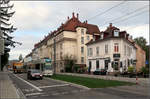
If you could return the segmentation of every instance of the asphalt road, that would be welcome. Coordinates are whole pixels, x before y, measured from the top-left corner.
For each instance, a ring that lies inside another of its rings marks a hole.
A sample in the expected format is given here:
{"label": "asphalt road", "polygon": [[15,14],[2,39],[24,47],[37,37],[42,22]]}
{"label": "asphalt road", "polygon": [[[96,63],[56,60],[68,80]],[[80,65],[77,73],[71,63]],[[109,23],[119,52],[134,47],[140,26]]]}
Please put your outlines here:
{"label": "asphalt road", "polygon": [[26,74],[15,74],[10,73],[9,75],[12,80],[16,86],[17,87],[19,87],[27,99],[150,99],[150,96],[149,86],[145,87],[137,85],[131,86],[112,87],[110,88],[99,88],[87,90],[88,89],[80,88],[78,87],[70,84],[57,81],[47,78],[42,79],[44,80],[27,80],[26,75]]}

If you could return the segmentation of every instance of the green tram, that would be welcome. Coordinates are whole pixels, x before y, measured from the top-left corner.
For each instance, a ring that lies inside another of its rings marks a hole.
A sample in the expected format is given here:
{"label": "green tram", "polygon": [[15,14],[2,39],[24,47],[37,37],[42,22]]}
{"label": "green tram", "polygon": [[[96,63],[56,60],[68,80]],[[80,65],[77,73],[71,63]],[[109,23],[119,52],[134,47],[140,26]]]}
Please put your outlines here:
{"label": "green tram", "polygon": [[51,59],[47,58],[42,58],[44,59],[33,60],[29,62],[27,66],[28,66],[28,69],[36,69],[41,71],[44,76],[52,76],[53,74],[52,61]]}

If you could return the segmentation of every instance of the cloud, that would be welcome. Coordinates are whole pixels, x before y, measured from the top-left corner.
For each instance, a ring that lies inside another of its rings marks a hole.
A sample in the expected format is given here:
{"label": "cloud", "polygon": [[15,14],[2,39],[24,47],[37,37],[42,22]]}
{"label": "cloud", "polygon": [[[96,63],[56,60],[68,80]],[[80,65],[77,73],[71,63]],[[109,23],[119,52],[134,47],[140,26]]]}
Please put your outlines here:
{"label": "cloud", "polygon": [[21,53],[23,56],[23,57],[29,53],[30,53],[34,46],[34,44],[38,42],[39,40],[40,42],[41,37],[33,35],[22,35],[20,36],[16,36],[14,40],[18,42],[21,42],[22,44],[23,45],[18,45],[14,48],[11,48],[10,54],[10,58],[8,59],[17,59]]}
{"label": "cloud", "polygon": [[[137,9],[149,4],[149,2],[147,1],[126,1],[122,4],[113,9],[112,9],[104,14],[96,16],[97,17],[91,18],[94,16],[101,13],[114,6],[124,1],[72,1],[43,1],[45,2],[39,1],[10,1],[15,4],[13,9],[16,11],[12,19],[13,24],[19,29],[14,33],[15,39],[16,41],[20,41],[24,44],[22,46],[18,46],[10,51],[10,59],[17,58],[21,52],[24,56],[28,54],[32,49],[35,43],[36,43],[40,40],[43,39],[44,35],[49,34],[47,33],[56,29],[60,26],[63,21],[63,23],[67,20],[67,16],[72,17],[72,12],[79,13],[79,18],[82,22],[88,19],[93,18],[90,20],[88,20],[88,23],[98,25],[100,29],[101,30],[106,29],[106,25],[107,27],[111,21],[111,23],[115,22],[109,20],[115,19],[123,15],[127,17],[127,14]],[[132,18],[122,21],[119,23],[114,23],[114,25],[122,29],[132,28],[132,29],[126,31],[135,37],[142,36],[144,36],[148,41],[149,39],[149,26],[148,28],[149,22],[149,12],[148,12]],[[143,10],[149,9],[148,8],[148,7],[144,9]],[[121,19],[116,19],[119,20]]]}

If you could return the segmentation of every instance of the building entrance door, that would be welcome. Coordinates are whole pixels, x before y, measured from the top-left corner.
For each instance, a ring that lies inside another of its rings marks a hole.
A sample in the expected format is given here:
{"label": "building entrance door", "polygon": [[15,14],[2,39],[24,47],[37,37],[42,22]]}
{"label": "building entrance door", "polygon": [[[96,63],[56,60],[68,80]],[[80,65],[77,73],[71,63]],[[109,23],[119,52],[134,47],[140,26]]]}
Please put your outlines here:
{"label": "building entrance door", "polygon": [[114,68],[115,70],[119,70],[119,59],[114,59]]}

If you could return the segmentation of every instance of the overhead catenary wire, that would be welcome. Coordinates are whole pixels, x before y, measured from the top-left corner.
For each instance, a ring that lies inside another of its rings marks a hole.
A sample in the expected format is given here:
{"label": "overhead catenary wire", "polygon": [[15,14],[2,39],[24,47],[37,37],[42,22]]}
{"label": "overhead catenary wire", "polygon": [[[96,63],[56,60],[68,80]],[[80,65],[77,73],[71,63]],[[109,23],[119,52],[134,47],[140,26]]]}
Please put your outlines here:
{"label": "overhead catenary wire", "polygon": [[102,15],[106,13],[114,8],[115,8],[125,3],[126,0],[122,0],[124,1],[120,3],[104,11],[86,20],[88,21],[93,19],[98,16]]}
{"label": "overhead catenary wire", "polygon": [[[123,18],[133,14],[142,10],[149,6],[150,5],[146,5],[142,7],[135,10],[131,12],[127,13],[126,14],[116,18],[108,21],[101,25],[105,25],[111,22],[112,23],[114,21],[119,21],[117,20],[123,19]],[[114,22],[114,23],[115,23],[116,22]]]}
{"label": "overhead catenary wire", "polygon": [[130,16],[124,19],[120,20],[116,22],[113,23],[117,24],[115,23],[120,23],[120,22],[128,20],[132,18],[134,18],[145,13],[149,11],[150,10],[145,10],[132,16]]}

